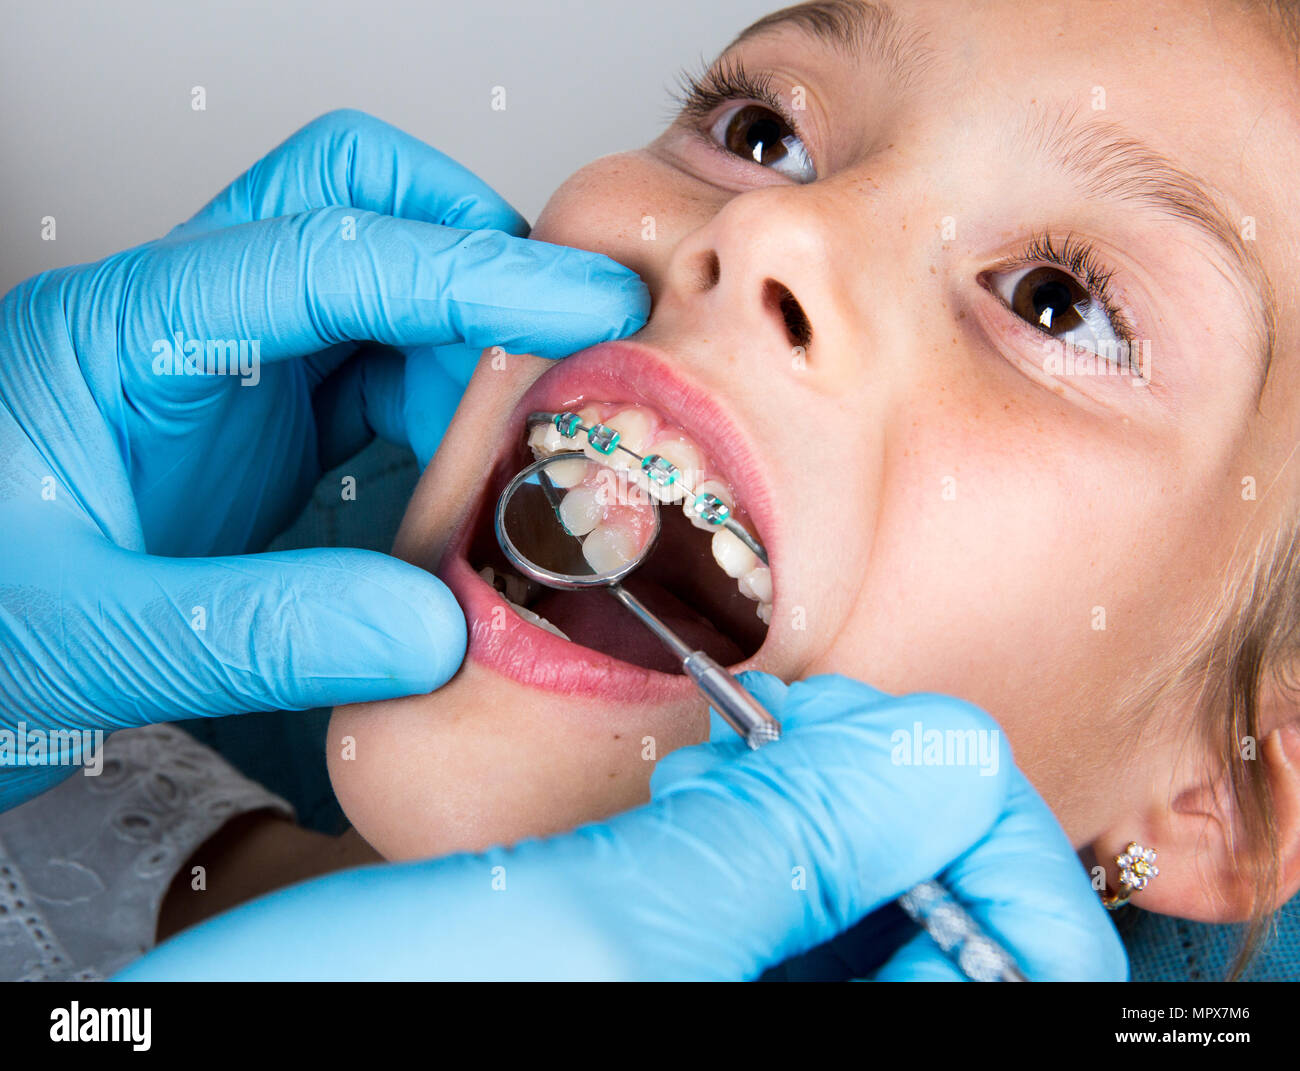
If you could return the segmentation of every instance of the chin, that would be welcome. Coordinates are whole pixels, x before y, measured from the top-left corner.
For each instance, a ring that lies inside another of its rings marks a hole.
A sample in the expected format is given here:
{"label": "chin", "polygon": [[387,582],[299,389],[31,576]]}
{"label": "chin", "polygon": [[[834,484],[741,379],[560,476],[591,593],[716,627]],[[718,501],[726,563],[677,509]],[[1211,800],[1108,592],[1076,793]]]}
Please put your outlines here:
{"label": "chin", "polygon": [[691,524],[680,500],[661,504],[662,533],[649,559],[625,584],[685,639],[732,669],[767,668],[780,608],[780,545],[757,452],[716,401],[648,349],[623,342],[603,344],[557,363],[522,357],[518,375],[480,367],[407,512],[393,553],[443,578],[465,611],[470,636],[466,661],[451,682],[430,695],[337,708],[326,740],[328,766],[335,792],[354,827],[378,852],[390,859],[429,858],[569,830],[646,802],[650,775],[659,756],[707,737],[708,706],[671,656],[614,599],[602,592],[559,592],[521,584],[494,540],[491,510],[503,486],[537,454],[577,447],[529,435],[528,413],[574,411],[627,430],[641,452],[671,453],[699,484],[726,490],[734,513],[765,546],[771,568],[715,550],[713,532]]}

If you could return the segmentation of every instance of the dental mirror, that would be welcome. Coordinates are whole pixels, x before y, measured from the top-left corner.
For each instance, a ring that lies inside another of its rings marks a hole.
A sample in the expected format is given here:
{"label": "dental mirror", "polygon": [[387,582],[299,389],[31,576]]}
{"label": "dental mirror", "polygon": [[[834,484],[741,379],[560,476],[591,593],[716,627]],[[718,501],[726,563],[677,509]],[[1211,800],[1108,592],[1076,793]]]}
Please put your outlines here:
{"label": "dental mirror", "polygon": [[544,458],[523,469],[504,490],[498,502],[495,523],[498,542],[511,561],[525,576],[552,587],[573,590],[613,585],[637,568],[652,550],[660,532],[660,517],[655,504],[648,494],[613,469],[592,461],[580,452],[566,452]]}
{"label": "dental mirror", "polygon": [[605,588],[644,624],[682,663],[683,669],[719,713],[753,749],[780,736],[780,724],[711,656],[688,645],[619,583],[651,552],[661,529],[657,502],[617,470],[595,463],[578,451],[547,456],[526,467],[510,481],[497,501],[494,530],[502,550],[522,575],[546,586],[568,590]]}

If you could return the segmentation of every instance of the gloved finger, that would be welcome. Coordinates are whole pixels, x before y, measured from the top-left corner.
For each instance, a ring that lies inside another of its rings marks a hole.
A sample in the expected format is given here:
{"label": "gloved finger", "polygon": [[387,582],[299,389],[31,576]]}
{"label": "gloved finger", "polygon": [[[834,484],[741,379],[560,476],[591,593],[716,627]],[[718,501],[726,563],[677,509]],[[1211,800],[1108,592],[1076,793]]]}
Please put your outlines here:
{"label": "gloved finger", "polygon": [[723,739],[680,748],[661,757],[656,763],[650,779],[650,795],[652,800],[657,800],[680,785],[693,783],[695,779],[720,764],[735,758],[748,746],[727,726],[726,730],[734,738],[734,742]]}
{"label": "gloved finger", "polygon": [[[945,869],[939,881],[959,899],[982,929],[1006,948],[1029,980],[1127,980],[1127,959],[1121,940],[1060,825],[1025,777],[1016,771],[1004,811],[987,836]],[[923,934],[897,953],[877,975],[877,980],[928,980],[945,977],[964,981],[964,976],[933,940]]]}
{"label": "gloved finger", "polygon": [[304,126],[230,184],[190,220],[174,228],[167,237],[191,236],[217,229],[334,206],[348,206],[382,214],[467,229],[491,228],[524,238],[530,229],[525,219],[481,179],[449,157],[407,133],[361,111],[343,109],[327,113]]}
{"label": "gloved finger", "polygon": [[[673,785],[687,781],[704,773],[718,764],[738,757],[749,749],[747,744],[715,709],[710,708],[709,738],[705,743],[677,749],[659,759],[651,776],[650,787],[651,798],[656,799],[671,789]],[[789,686],[773,675],[753,670],[736,674],[736,679],[774,716],[778,716]]]}
{"label": "gloved finger", "polygon": [[[74,342],[90,345],[117,338],[125,388],[139,398],[155,391],[208,393],[220,376],[193,374],[236,347],[244,364],[304,357],[344,342],[368,340],[396,346],[443,345],[455,342],[555,357],[640,329],[649,311],[649,293],[637,275],[601,254],[512,237],[495,230],[466,231],[347,209],[332,208],[235,227],[186,241],[162,240],[63,279]],[[124,309],[98,298],[105,286],[128,287],[133,299]]]}
{"label": "gloved finger", "polygon": [[[838,675],[819,675],[788,685],[772,674],[751,670],[737,674],[737,679],[782,725],[782,732],[832,719],[888,701],[892,698],[864,683]],[[651,777],[651,798],[655,800],[675,787],[688,782],[721,763],[742,756],[749,748],[730,725],[711,707],[709,741],[705,744],[679,749],[660,759]]]}
{"label": "gloved finger", "polygon": [[[754,670],[737,673],[736,678],[765,709],[776,718],[781,719],[789,692],[789,686],[773,674]],[[717,733],[711,731],[710,739],[718,739]]]}
{"label": "gloved finger", "polygon": [[[957,767],[935,768],[923,782],[909,776],[873,778],[887,711],[848,715],[843,723],[817,725],[705,774],[694,789],[557,837],[527,840],[509,849],[334,874],[272,894],[176,937],[119,977],[370,977],[380,964],[388,977],[741,978],[836,935],[883,886],[898,882],[904,889],[957,855],[994,821],[986,805],[1001,798],[996,785],[976,799],[963,792]],[[875,838],[917,811],[915,793],[925,793],[932,834],[906,854],[883,854]],[[900,702],[902,715],[924,714],[930,724],[950,729],[982,728],[991,719],[956,701]],[[510,893],[483,893],[485,876],[508,873]],[[340,919],[352,919],[350,925],[320,937]],[[371,918],[383,919],[383,926],[365,928]]]}
{"label": "gloved finger", "polygon": [[409,443],[422,470],[430,461],[451,421],[462,396],[484,352],[481,348],[458,342],[447,345],[408,350],[402,404]]}
{"label": "gloved finger", "polygon": [[[377,435],[390,442],[408,446],[404,416],[406,355],[395,348],[377,345],[363,345],[316,389],[312,397],[321,470],[327,471],[358,452]],[[456,395],[447,402],[453,412]]]}
{"label": "gloved finger", "polygon": [[959,967],[944,954],[928,933],[922,932],[912,938],[894,953],[887,962],[872,976],[875,982],[916,982],[923,981],[946,982],[960,982],[968,980]]}
{"label": "gloved finger", "polygon": [[973,917],[991,935],[996,935],[1017,960],[1023,972],[1032,980],[1126,980],[1128,967],[1123,944],[1064,831],[1042,798],[1020,772],[1015,770],[1004,811],[987,836],[943,871],[940,881],[967,905]]}
{"label": "gloved finger", "polygon": [[[975,707],[951,698],[921,695],[878,701],[874,689],[865,689],[866,702],[797,726],[778,741],[675,783],[647,807],[609,821],[656,874],[656,932],[679,935],[663,945],[675,949],[668,977],[755,977],[764,969],[831,939],[886,902],[940,871],[984,836],[1003,810],[1010,759],[996,776],[984,778],[971,765],[904,766],[891,760],[896,732],[919,721],[945,739],[995,732],[997,723]],[[819,685],[828,692],[851,691],[831,677]],[[748,908],[742,924],[734,913],[738,896]],[[783,711],[789,715],[794,704],[796,684]]]}
{"label": "gloved finger", "polygon": [[[26,713],[54,724],[116,728],[161,721],[271,709],[304,709],[426,693],[446,682],[463,660],[466,638],[463,613],[443,584],[429,573],[384,555],[360,550],[311,550],[209,559],[158,558],[115,548],[51,546],[47,562],[33,564],[33,574],[53,578],[57,586],[26,605],[0,605],[15,635],[0,676],[6,695],[22,695]],[[21,692],[10,691],[4,677],[12,673]]]}
{"label": "gloved finger", "polygon": [[[779,712],[769,707],[770,711],[782,721],[783,729],[813,725],[840,718],[853,711],[866,711],[895,704],[899,699],[860,681],[837,674],[825,674],[798,680],[788,686],[781,701]],[[923,706],[929,697],[944,703],[950,701],[945,697],[931,697],[924,693],[915,693],[908,697],[909,701]],[[776,691],[771,684],[763,684],[764,696],[776,696]]]}
{"label": "gloved finger", "polygon": [[396,348],[365,343],[313,393],[321,468],[327,470],[366,444],[374,434],[391,443],[408,446],[415,452],[421,469],[427,465],[454,415],[480,352],[459,342],[444,346]]}

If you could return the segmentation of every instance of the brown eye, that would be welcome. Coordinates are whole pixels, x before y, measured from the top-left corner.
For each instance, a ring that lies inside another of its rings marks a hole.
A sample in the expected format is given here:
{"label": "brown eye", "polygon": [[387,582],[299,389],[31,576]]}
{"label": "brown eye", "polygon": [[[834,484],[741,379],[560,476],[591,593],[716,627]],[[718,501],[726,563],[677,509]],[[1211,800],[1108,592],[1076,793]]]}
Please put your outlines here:
{"label": "brown eye", "polygon": [[1076,345],[1101,354],[1121,345],[1122,335],[1109,311],[1083,284],[1062,268],[1050,265],[1034,265],[987,274],[991,287],[1015,314],[1051,337],[1068,339]]}
{"label": "brown eye", "polygon": [[753,104],[746,104],[719,117],[711,133],[714,139],[731,153],[783,174],[797,182],[805,183],[817,178],[810,157],[798,136],[784,119],[765,106]]}
{"label": "brown eye", "polygon": [[1091,302],[1091,296],[1075,279],[1059,268],[1044,266],[1031,269],[1013,287],[1009,303],[1013,311],[1029,322],[1053,334],[1074,330],[1085,323],[1079,309],[1086,311]]}

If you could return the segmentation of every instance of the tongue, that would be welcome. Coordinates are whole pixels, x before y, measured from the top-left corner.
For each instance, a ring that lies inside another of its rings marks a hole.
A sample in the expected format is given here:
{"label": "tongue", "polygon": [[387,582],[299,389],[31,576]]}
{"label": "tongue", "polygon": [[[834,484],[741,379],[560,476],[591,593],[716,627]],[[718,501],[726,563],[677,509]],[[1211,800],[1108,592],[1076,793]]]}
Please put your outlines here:
{"label": "tongue", "polygon": [[[644,668],[671,673],[681,673],[680,662],[659,640],[610,594],[597,590],[589,592],[549,591],[529,607],[563,631],[572,642]],[[734,664],[744,657],[739,647],[664,588],[633,576],[623,585],[692,648],[705,650],[722,665]]]}

